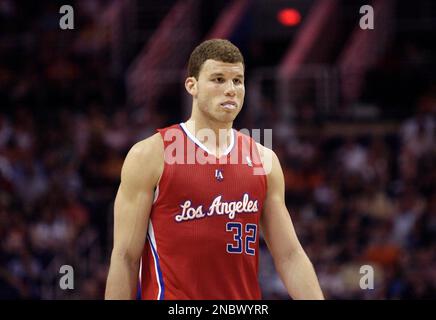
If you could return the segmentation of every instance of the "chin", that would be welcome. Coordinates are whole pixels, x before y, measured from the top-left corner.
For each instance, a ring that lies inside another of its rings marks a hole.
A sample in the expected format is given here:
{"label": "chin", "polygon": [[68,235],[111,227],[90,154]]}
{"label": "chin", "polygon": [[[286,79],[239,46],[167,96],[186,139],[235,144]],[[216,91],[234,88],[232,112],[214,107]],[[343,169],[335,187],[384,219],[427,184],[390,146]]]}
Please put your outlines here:
{"label": "chin", "polygon": [[236,115],[238,114],[232,115],[234,114],[230,114],[222,116],[220,116],[218,121],[225,123],[233,122],[236,118]]}
{"label": "chin", "polygon": [[213,121],[215,121],[221,123],[232,123],[236,118],[239,113],[240,110],[235,110],[232,112],[228,112],[221,110],[215,110],[212,112],[205,112],[206,117]]}
{"label": "chin", "polygon": [[228,121],[233,121],[237,116],[239,113],[239,109],[235,110],[229,111],[222,110],[218,110],[218,111],[216,114],[215,112],[216,118],[230,120]]}

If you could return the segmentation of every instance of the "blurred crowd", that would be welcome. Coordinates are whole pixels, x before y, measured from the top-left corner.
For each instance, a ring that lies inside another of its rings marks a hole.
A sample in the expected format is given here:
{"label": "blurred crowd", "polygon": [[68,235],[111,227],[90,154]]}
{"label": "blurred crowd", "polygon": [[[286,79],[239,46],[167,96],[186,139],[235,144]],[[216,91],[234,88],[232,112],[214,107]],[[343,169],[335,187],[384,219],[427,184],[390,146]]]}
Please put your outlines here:
{"label": "blurred crowd", "polygon": [[[93,24],[106,1],[83,1],[75,7],[75,24],[80,26],[79,30],[59,31],[59,5],[51,1],[18,3],[4,0],[0,4],[0,21],[3,34],[0,45],[0,140],[0,298],[102,298],[108,265],[108,248],[112,239],[106,238],[112,234],[112,205],[118,185],[120,168],[127,150],[133,143],[149,135],[151,129],[147,122],[155,117],[136,115],[133,122],[124,106],[124,88],[122,82],[112,76],[108,69],[109,55],[103,41],[101,32]],[[75,271],[75,291],[59,291],[60,265],[71,264]]]}
{"label": "blurred crowd", "polygon": [[[273,145],[283,165],[286,184],[286,201],[302,244],[315,265],[323,289],[328,298],[347,299],[435,298],[436,294],[436,179],[435,116],[423,107],[423,111],[404,121],[394,133],[376,137],[370,133],[363,136],[324,136],[316,134],[285,141],[274,139]],[[118,184],[121,165],[128,148],[142,135],[146,138],[158,124],[151,124],[139,132],[130,124],[135,120],[124,109],[108,115],[97,108],[77,113],[67,110],[59,110],[53,118],[57,125],[53,128],[39,126],[31,112],[23,106],[11,115],[0,114],[0,236],[2,240],[0,254],[1,297],[44,298],[44,289],[57,281],[59,266],[65,263],[84,268],[76,276],[84,282],[77,285],[77,298],[101,298],[103,294],[111,244],[111,219],[113,202]],[[260,268],[262,288],[266,299],[286,298],[286,293],[275,272],[271,259],[263,242]],[[375,290],[364,291],[359,288],[360,269],[361,265],[371,265],[375,271]]]}
{"label": "blurred crowd", "polygon": [[[103,297],[112,241],[113,202],[118,186],[121,166],[126,153],[134,143],[153,134],[155,129],[169,124],[165,116],[126,104],[124,83],[108,73],[108,52],[73,39],[93,38],[92,19],[85,19],[98,11],[91,5],[85,6],[81,30],[59,35],[56,15],[32,15],[32,4],[25,12],[15,12],[12,1],[1,1],[0,6],[1,21],[11,40],[0,42],[0,166],[0,298],[51,299],[99,299]],[[382,134],[372,132],[370,125],[364,134],[330,134],[308,115],[316,112],[301,110],[301,121],[309,125],[309,132],[301,133],[291,125],[284,126],[278,121],[265,121],[261,127],[274,129],[273,148],[282,162],[286,184],[286,201],[299,237],[314,265],[326,297],[333,299],[410,299],[436,298],[436,93],[434,88],[417,98],[406,118],[397,122],[395,128]],[[265,243],[261,240],[260,281],[264,299],[287,299],[286,291],[276,273]],[[60,265],[72,265],[75,271],[75,290],[61,291],[58,286]],[[374,268],[374,290],[362,290],[359,286],[363,264]],[[22,19],[21,28],[12,28],[17,25],[16,19]],[[105,1],[88,1],[97,6]],[[272,107],[269,111],[274,119],[274,111]]]}
{"label": "blurred crowd", "polygon": [[[372,133],[369,125],[367,132],[350,134],[323,134],[322,128],[312,127],[313,134],[282,140],[278,138],[272,141],[276,152],[283,163],[286,187],[286,199],[298,236],[314,265],[326,297],[334,299],[434,299],[436,295],[436,107],[436,95],[421,98],[414,115],[400,123],[396,129],[382,133]],[[287,292],[272,268],[272,262],[264,244],[262,258],[264,270],[262,278],[266,297],[286,298]],[[369,265],[374,272],[374,290],[362,290],[360,286],[362,277],[367,274],[361,267]]]}

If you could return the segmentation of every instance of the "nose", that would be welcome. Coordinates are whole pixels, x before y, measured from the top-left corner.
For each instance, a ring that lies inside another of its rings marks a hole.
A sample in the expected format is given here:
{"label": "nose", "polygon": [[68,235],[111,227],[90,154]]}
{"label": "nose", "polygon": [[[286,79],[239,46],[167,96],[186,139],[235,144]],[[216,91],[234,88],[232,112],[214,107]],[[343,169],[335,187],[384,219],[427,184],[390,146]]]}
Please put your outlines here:
{"label": "nose", "polygon": [[228,81],[228,83],[226,85],[225,91],[225,95],[229,96],[233,96],[232,97],[236,95],[236,91],[235,86],[233,82],[234,81]]}

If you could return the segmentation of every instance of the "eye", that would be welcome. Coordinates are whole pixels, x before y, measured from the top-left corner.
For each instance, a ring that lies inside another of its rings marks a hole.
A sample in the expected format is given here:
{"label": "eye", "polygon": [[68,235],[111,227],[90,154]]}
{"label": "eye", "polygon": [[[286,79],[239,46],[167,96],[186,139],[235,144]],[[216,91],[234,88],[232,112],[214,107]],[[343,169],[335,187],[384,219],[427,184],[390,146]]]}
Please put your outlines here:
{"label": "eye", "polygon": [[224,83],[224,78],[220,77],[216,77],[218,78],[215,78],[211,81],[218,83]]}
{"label": "eye", "polygon": [[242,82],[239,78],[237,78],[233,80],[234,83],[238,85],[243,83]]}

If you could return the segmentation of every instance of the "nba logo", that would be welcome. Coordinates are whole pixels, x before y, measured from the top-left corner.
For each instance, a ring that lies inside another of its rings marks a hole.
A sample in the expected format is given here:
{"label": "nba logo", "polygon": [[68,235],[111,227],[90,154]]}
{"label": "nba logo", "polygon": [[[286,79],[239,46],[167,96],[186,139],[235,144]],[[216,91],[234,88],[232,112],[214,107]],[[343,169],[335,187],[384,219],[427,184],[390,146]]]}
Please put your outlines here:
{"label": "nba logo", "polygon": [[248,166],[252,167],[253,165],[251,160],[249,156],[246,156],[246,158]]}
{"label": "nba logo", "polygon": [[222,181],[224,178],[223,179],[223,174],[222,170],[218,169],[216,169],[215,172],[215,177],[218,181]]}

